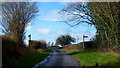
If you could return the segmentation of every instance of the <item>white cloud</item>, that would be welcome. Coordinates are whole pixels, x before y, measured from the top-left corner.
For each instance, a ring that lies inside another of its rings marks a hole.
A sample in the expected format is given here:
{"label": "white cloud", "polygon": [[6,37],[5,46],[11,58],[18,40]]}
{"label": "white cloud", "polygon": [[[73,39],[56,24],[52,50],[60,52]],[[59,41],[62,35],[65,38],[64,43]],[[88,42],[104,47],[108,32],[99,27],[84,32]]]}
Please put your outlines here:
{"label": "white cloud", "polygon": [[[68,13],[62,13],[62,16],[61,13],[57,13],[61,10],[52,10],[52,11],[46,14],[43,14],[40,18],[41,20],[54,21],[62,21],[67,19],[68,15]],[[86,15],[83,13],[73,12],[74,14],[78,14],[84,16],[82,15]],[[66,4],[66,3],[65,2],[65,4]]]}
{"label": "white cloud", "polygon": [[57,39],[55,38],[59,37],[55,34],[53,35],[48,36],[53,39]]}
{"label": "white cloud", "polygon": [[83,16],[85,15],[85,13],[79,12],[74,12],[72,13],[77,14]]}
{"label": "white cloud", "polygon": [[70,33],[70,30],[66,28],[60,28],[62,29],[58,29],[57,33],[61,35],[65,35]]}
{"label": "white cloud", "polygon": [[52,21],[59,21],[60,19],[60,15],[58,13],[59,10],[54,10],[48,13],[49,14],[45,14],[39,19],[43,20]]}
{"label": "white cloud", "polygon": [[50,33],[50,31],[51,27],[43,27],[45,28],[41,28],[37,29],[37,32],[41,34],[46,34]]}
{"label": "white cloud", "polygon": [[[83,35],[85,35],[89,37],[84,39],[86,40],[84,41],[88,41],[95,36],[96,32],[95,30],[93,31],[94,30],[90,31],[76,31],[69,34],[77,40],[76,42],[82,42],[83,40]],[[78,41],[77,39],[78,37]]]}
{"label": "white cloud", "polygon": [[30,30],[31,28],[31,22],[29,22],[26,27],[26,30]]}
{"label": "white cloud", "polygon": [[2,15],[0,15],[0,18],[2,18]]}

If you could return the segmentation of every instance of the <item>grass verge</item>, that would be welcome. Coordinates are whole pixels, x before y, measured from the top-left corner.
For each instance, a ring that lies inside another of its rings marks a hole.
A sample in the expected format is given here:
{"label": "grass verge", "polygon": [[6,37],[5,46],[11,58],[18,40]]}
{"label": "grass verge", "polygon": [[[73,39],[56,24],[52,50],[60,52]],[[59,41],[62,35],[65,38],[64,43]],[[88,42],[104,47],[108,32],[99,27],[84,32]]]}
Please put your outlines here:
{"label": "grass verge", "polygon": [[10,61],[7,65],[6,63],[6,67],[11,67],[14,68],[12,67],[17,68],[23,68],[27,67],[28,68],[32,68],[33,66],[41,61],[51,53],[49,52],[47,52],[37,51],[33,53],[23,57],[21,60],[16,60]]}
{"label": "grass verge", "polygon": [[105,68],[109,66],[110,68],[119,67],[120,67],[119,57],[113,54],[105,54],[94,52],[78,52],[67,50],[64,49],[64,51],[68,52],[69,53],[78,59],[79,62],[80,60],[80,65],[85,66],[94,66],[97,62],[99,64],[101,68],[104,68],[105,66]]}

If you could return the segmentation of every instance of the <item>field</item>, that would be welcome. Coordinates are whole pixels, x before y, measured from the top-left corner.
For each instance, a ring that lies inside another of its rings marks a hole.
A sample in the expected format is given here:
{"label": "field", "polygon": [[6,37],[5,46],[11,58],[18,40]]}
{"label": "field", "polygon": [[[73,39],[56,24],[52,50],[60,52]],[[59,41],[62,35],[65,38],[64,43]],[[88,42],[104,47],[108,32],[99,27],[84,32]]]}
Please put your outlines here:
{"label": "field", "polygon": [[109,53],[109,54],[94,52],[79,52],[75,51],[77,52],[74,51],[66,50],[65,49],[63,50],[69,53],[75,57],[80,63],[81,66],[95,66],[96,64],[97,63],[98,63],[100,67],[104,68],[105,66],[105,68],[109,66],[111,68],[120,67],[120,62],[119,57],[114,54]]}

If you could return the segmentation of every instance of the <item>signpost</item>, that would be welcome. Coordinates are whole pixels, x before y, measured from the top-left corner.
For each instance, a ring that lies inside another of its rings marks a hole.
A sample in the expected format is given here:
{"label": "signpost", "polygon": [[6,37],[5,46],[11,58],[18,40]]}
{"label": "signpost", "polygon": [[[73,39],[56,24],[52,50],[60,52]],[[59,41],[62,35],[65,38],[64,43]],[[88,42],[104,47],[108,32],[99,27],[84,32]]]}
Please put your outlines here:
{"label": "signpost", "polygon": [[32,34],[28,35],[29,38],[28,43],[29,47],[30,47],[31,35]]}
{"label": "signpost", "polygon": [[84,38],[88,38],[88,36],[83,35],[83,50],[84,48]]}
{"label": "signpost", "polygon": [[31,39],[31,35],[32,34],[28,35],[30,41]]}

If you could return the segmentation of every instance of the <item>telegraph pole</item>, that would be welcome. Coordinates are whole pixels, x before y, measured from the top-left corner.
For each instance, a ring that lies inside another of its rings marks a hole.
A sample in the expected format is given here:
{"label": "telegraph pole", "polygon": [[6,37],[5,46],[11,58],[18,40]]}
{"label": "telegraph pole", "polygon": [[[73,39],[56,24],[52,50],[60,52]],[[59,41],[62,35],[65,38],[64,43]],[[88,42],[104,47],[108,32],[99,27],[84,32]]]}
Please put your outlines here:
{"label": "telegraph pole", "polygon": [[78,39],[79,41],[78,35],[76,41],[78,45]]}
{"label": "telegraph pole", "polygon": [[83,36],[83,50],[84,48],[84,34]]}

